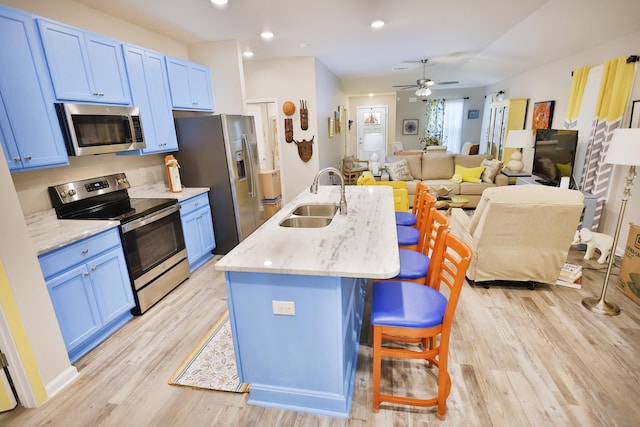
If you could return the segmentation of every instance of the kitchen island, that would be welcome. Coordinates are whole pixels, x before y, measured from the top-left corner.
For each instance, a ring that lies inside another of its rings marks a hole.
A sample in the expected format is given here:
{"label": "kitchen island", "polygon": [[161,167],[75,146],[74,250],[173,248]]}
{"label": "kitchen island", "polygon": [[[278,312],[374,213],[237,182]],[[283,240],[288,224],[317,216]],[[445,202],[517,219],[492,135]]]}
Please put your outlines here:
{"label": "kitchen island", "polygon": [[215,268],[225,271],[228,294],[228,304],[238,371],[241,380],[250,384],[249,404],[349,418],[352,399],[367,279],[391,278],[399,272],[399,263],[392,188],[384,186],[346,186],[348,213],[342,216],[338,211],[328,225],[316,228],[282,227],[280,223],[290,217],[297,206],[319,204],[339,204],[340,186],[320,186],[317,195],[305,190],[219,261]]}

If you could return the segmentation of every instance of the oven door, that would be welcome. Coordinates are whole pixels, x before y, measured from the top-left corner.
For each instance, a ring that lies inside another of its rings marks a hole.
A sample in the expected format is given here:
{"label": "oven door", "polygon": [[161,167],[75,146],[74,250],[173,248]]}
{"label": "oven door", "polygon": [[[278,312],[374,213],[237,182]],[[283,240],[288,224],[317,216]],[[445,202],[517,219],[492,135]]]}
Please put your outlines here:
{"label": "oven door", "polygon": [[133,221],[121,225],[124,250],[131,276],[136,290],[140,289],[164,272],[166,267],[162,265],[161,271],[154,271],[155,267],[159,266],[169,259],[175,259],[175,264],[186,258],[186,250],[179,212],[180,206],[178,203]]}

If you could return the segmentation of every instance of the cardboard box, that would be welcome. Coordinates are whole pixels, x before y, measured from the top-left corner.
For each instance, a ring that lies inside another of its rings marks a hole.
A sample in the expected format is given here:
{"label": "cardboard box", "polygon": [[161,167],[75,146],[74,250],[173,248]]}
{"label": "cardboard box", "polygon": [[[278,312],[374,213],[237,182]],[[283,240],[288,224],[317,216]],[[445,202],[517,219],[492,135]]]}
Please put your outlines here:
{"label": "cardboard box", "polygon": [[278,197],[274,199],[262,199],[262,203],[265,216],[265,221],[271,217],[282,208],[282,201],[281,197]]}
{"label": "cardboard box", "polygon": [[640,225],[631,223],[630,227],[624,255],[618,280],[617,287],[626,295],[640,305]]}
{"label": "cardboard box", "polygon": [[259,186],[261,198],[266,199],[275,199],[281,195],[281,191],[280,170],[267,170],[259,173]]}

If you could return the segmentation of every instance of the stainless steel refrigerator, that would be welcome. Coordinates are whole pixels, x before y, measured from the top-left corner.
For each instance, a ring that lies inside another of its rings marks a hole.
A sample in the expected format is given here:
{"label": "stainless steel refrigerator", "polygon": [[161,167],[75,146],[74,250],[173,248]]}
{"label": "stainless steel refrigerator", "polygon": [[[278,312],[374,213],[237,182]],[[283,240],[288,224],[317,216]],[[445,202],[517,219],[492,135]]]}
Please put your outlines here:
{"label": "stainless steel refrigerator", "polygon": [[260,225],[264,217],[260,207],[261,199],[258,188],[259,165],[255,124],[252,116],[218,114],[205,116],[175,118],[175,123],[179,147],[179,151],[174,154],[180,166],[180,173],[182,184],[187,187],[210,187],[209,195],[216,243],[215,254],[226,254]]}

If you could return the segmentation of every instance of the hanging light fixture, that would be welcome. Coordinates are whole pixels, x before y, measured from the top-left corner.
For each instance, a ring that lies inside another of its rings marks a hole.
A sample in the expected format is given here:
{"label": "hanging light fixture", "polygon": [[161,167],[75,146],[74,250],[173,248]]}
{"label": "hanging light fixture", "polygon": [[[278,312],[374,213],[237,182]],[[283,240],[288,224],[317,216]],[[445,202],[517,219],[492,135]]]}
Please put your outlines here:
{"label": "hanging light fixture", "polygon": [[422,86],[418,88],[415,93],[416,96],[425,97],[429,96],[432,92],[431,91],[428,87],[424,86]]}

